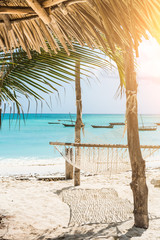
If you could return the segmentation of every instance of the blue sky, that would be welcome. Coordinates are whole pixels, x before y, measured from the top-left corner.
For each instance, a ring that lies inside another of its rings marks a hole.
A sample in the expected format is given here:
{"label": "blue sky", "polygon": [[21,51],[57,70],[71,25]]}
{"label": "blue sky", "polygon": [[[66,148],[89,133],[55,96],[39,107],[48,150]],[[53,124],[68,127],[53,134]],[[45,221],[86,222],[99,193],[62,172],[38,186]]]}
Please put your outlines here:
{"label": "blue sky", "polygon": [[[160,47],[156,41],[152,37],[149,41],[145,40],[141,44],[139,48],[139,54],[140,56],[137,60],[138,63],[137,78],[139,86],[138,89],[138,101],[139,103],[138,108],[140,113],[160,114]],[[82,80],[82,93],[83,109],[83,113],[125,113],[125,96],[121,98],[120,97],[116,98],[115,95],[119,85],[119,81],[117,72],[111,73],[107,73],[102,70],[98,70],[96,74],[99,80],[94,79],[90,79],[90,84],[86,81]],[[74,84],[70,85],[65,85],[65,89],[59,88],[60,100],[55,96],[52,97],[52,102],[53,106],[51,111],[44,103],[43,109],[43,113],[69,113],[67,112],[76,113],[75,99]],[[35,104],[31,102],[30,112],[35,112]],[[25,112],[27,108],[27,105],[24,100],[23,104]],[[40,106],[38,111],[40,112]]]}

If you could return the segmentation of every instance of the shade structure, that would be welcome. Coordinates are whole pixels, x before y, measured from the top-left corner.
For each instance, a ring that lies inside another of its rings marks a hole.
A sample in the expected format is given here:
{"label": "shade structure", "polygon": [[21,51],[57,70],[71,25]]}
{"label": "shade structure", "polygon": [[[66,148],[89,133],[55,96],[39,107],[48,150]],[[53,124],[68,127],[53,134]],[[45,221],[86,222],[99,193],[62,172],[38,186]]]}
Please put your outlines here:
{"label": "shade structure", "polygon": [[138,56],[138,46],[143,36],[147,38],[146,30],[154,37],[159,40],[160,0],[76,0],[0,0],[0,47],[4,52],[20,46],[27,52],[30,58],[30,49],[40,52],[41,47],[48,51],[49,50],[45,42],[47,41],[56,54],[59,49],[57,38],[65,49],[69,55],[68,45],[72,46],[72,41],[77,41],[82,45],[87,44],[90,48],[101,47],[108,51],[107,45],[114,52],[116,45],[124,49],[124,45],[129,45],[131,41],[133,46]]}
{"label": "shade structure", "polygon": [[[106,53],[110,52],[114,53],[117,47],[121,49],[126,57],[125,62],[125,72],[127,104],[127,120],[128,124],[127,129],[128,142],[130,157],[132,168],[132,181],[131,186],[134,197],[134,210],[135,226],[144,228],[148,228],[148,191],[146,183],[145,170],[145,163],[141,155],[138,131],[137,106],[137,88],[136,77],[134,73],[134,61],[133,48],[138,56],[138,44],[142,41],[142,37],[148,38],[148,32],[159,41],[160,19],[160,0],[65,0],[18,0],[14,1],[8,0],[0,0],[0,46],[3,51],[7,51],[20,46],[26,51],[29,58],[31,49],[41,52],[41,47],[48,52],[50,47],[56,54],[59,49],[57,38],[63,46],[69,56],[68,44],[72,47],[73,40],[79,42],[82,46],[86,44],[91,48],[102,48]],[[47,47],[46,40],[49,44],[49,48]]]}

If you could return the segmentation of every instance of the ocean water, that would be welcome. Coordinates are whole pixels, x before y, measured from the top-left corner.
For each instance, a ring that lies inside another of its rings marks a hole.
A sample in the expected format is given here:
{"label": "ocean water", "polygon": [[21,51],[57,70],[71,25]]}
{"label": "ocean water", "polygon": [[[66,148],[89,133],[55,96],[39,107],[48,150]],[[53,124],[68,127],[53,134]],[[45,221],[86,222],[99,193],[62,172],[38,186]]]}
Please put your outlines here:
{"label": "ocean water", "polygon": [[[60,120],[65,120],[70,119],[69,114],[31,114],[25,115],[26,120],[24,123],[22,115],[19,123],[15,115],[14,120],[9,114],[5,114],[3,118],[2,124],[2,128],[0,132],[0,160],[15,160],[24,161],[36,159],[40,160],[55,159],[60,156],[58,152],[53,150],[53,146],[49,145],[49,141],[74,142],[74,128],[65,127],[61,124],[66,122],[64,121],[59,121],[61,123],[56,125],[48,124],[48,122],[57,122]],[[83,121],[85,125],[84,132],[82,135],[82,142],[87,143],[125,144],[127,143],[126,132],[123,138],[124,126],[116,126],[112,129],[95,129],[90,126],[93,125],[102,125],[108,124],[111,122],[125,122],[125,115],[107,114],[83,114]],[[140,140],[141,144],[156,145],[160,145],[160,125],[156,131],[146,132],[140,132]],[[142,117],[144,125],[149,126],[153,126],[156,122],[160,122],[160,115],[143,115]],[[76,119],[76,115],[72,113],[72,119],[75,120]],[[139,119],[139,125],[143,125],[140,117]]]}

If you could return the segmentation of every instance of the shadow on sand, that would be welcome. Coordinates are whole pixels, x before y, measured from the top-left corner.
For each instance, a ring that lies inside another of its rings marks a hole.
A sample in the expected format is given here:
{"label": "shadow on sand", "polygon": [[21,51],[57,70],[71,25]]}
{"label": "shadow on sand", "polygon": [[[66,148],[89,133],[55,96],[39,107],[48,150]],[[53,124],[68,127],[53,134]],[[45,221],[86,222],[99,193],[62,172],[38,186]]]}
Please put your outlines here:
{"label": "shadow on sand", "polygon": [[133,238],[131,237],[138,237],[142,236],[142,234],[148,229],[138,228],[134,226],[133,226],[129,229],[128,230],[125,234],[123,234],[116,239],[124,240],[128,240]]}
{"label": "shadow on sand", "polygon": [[129,220],[130,221],[126,221],[120,222],[116,224],[92,224],[84,225],[79,227],[75,227],[61,228],[62,232],[58,237],[58,234],[56,234],[56,230],[51,232],[53,233],[48,235],[46,233],[42,235],[35,239],[33,240],[63,240],[61,239],[70,240],[86,240],[97,239],[122,240],[128,240],[133,238],[134,237],[140,237],[145,231],[145,229],[137,228],[134,226],[130,227],[125,234],[121,232],[123,228],[122,224],[126,224],[126,227],[132,225],[133,221]]}

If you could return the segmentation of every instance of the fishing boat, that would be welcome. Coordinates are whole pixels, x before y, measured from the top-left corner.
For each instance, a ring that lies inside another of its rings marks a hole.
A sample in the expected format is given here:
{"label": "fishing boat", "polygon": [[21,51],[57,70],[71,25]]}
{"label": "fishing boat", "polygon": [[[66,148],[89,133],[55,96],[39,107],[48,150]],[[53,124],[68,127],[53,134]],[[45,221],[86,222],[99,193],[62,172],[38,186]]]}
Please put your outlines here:
{"label": "fishing boat", "polygon": [[[67,120],[63,119],[65,120],[62,119],[57,121],[61,122],[59,121],[67,122],[71,122],[71,120],[65,119]],[[74,121],[72,120],[72,122],[76,122]]]}
{"label": "fishing boat", "polygon": [[142,126],[137,129],[140,131],[156,131],[157,130],[157,126],[144,126],[144,123],[141,115]]}
{"label": "fishing boat", "polygon": [[157,126],[160,126],[160,123],[156,123]]}
{"label": "fishing boat", "polygon": [[70,120],[66,119],[67,120],[57,120],[59,121],[68,122],[72,122],[70,124],[66,123],[61,123],[66,127],[75,127],[75,121],[73,121],[70,113],[69,112]]}
{"label": "fishing boat", "polygon": [[[61,123],[66,127],[75,127],[75,121],[73,121],[70,113],[69,113],[71,120],[70,119],[71,124],[66,123],[68,124],[65,123]],[[86,126],[82,123],[81,127],[82,127]],[[69,120],[68,119],[68,121],[69,121]]]}
{"label": "fishing boat", "polygon": [[121,122],[116,122],[114,123],[108,123],[113,126],[115,126],[113,125],[118,126],[125,125],[125,123]]}
{"label": "fishing boat", "polygon": [[75,124],[64,124],[64,123],[62,124],[66,127],[75,127]]}
{"label": "fishing boat", "polygon": [[157,130],[157,126],[141,126],[143,127],[139,127],[138,130],[141,131],[153,131]]}
{"label": "fishing boat", "polygon": [[61,124],[58,122],[48,122],[48,124]]}
{"label": "fishing boat", "polygon": [[[63,123],[64,126],[67,127],[75,127],[75,124],[67,124]],[[81,127],[84,127],[86,125],[82,124]]]}
{"label": "fishing boat", "polygon": [[103,125],[105,126],[101,125],[99,126],[97,125],[90,125],[94,128],[113,128],[113,125]]}
{"label": "fishing boat", "polygon": [[75,121],[73,121],[70,113],[69,112],[70,117],[71,121],[70,119],[71,124],[61,123],[66,127],[75,127]]}

